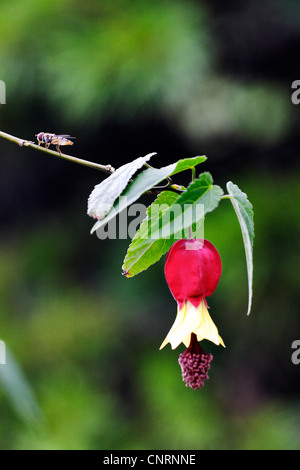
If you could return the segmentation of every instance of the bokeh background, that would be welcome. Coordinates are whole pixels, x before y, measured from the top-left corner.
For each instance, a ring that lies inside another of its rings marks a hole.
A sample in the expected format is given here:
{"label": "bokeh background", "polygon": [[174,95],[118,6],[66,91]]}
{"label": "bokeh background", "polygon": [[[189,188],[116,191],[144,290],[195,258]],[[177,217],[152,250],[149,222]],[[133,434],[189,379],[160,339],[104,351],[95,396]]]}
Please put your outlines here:
{"label": "bokeh background", "polygon": [[[206,220],[205,236],[217,246],[223,260],[223,276],[210,302],[212,315],[227,346],[225,350],[206,342],[204,348],[214,356],[209,380],[199,392],[185,388],[177,360],[182,348],[157,350],[175,318],[176,306],[163,277],[164,259],[131,280],[121,276],[121,266],[130,240],[102,240],[89,233],[94,221],[86,215],[88,194],[107,175],[1,140],[0,271],[0,337],[7,345],[7,364],[0,366],[0,449],[300,449],[300,414],[299,385],[300,367],[292,363],[292,342],[300,337],[299,311],[300,193],[299,136],[300,108],[291,102],[291,83],[299,78],[300,4],[295,0],[238,1],[134,0],[130,1],[60,0],[1,0],[0,5],[0,79],[6,83],[6,105],[0,105],[0,130],[30,140],[39,131],[67,133],[78,137],[70,153],[85,159],[117,167],[148,152],[158,152],[151,162],[157,168],[186,157],[205,154],[209,158],[197,171],[211,171],[216,184],[224,186],[230,179],[246,192],[255,209],[254,294],[252,314],[247,318],[247,282],[244,250],[239,226],[230,202],[225,200]],[[191,175],[182,175],[175,182],[184,184]],[[140,202],[152,202],[147,195]]]}

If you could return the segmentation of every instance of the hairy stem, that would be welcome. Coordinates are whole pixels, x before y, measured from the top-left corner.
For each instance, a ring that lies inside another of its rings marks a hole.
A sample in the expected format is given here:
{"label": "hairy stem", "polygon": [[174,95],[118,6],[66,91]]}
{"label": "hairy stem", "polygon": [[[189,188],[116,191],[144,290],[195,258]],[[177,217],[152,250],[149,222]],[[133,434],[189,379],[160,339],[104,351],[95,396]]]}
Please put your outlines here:
{"label": "hairy stem", "polygon": [[38,145],[31,141],[26,140],[13,136],[2,131],[0,131],[0,137],[10,141],[17,144],[22,147],[23,146],[30,147],[53,156],[55,156],[69,161],[75,163],[99,170],[110,174],[114,172],[114,168],[110,165],[105,165],[99,164],[78,158],[65,154],[60,153]]}

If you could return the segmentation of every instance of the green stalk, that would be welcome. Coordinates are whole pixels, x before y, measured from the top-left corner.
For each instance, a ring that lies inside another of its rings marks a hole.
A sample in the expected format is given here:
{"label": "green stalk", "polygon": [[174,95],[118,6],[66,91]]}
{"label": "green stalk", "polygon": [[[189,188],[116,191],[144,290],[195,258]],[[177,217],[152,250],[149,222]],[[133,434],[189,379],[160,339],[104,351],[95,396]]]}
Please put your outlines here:
{"label": "green stalk", "polygon": [[105,165],[99,164],[78,158],[74,157],[70,155],[60,153],[38,145],[31,141],[26,140],[13,136],[2,131],[0,131],[0,137],[17,144],[22,147],[23,146],[29,147],[35,149],[53,156],[55,156],[71,162],[79,164],[95,169],[111,174],[116,170],[110,165]]}

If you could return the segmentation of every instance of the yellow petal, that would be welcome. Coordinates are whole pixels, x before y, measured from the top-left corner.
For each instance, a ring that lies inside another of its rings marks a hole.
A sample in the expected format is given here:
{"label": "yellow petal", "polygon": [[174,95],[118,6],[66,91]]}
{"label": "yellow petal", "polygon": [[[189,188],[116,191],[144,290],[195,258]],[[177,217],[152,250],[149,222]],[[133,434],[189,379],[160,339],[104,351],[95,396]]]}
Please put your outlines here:
{"label": "yellow petal", "polygon": [[[187,301],[180,310],[178,306],[177,315],[175,321],[163,343],[160,348],[161,350],[168,342],[171,344],[171,348],[174,349],[182,342],[187,342],[187,337],[190,338],[190,335],[199,323],[199,315],[197,310],[191,303]],[[189,339],[188,344],[189,346]]]}
{"label": "yellow petal", "polygon": [[159,348],[162,349],[168,342],[171,344],[171,348],[174,349],[182,342],[188,347],[190,343],[190,337],[191,333],[196,333],[198,341],[205,339],[212,341],[217,345],[221,344],[225,347],[223,340],[218,334],[218,330],[211,318],[208,312],[205,301],[203,299],[197,308],[192,305],[189,301],[186,301],[182,308],[177,310],[177,316],[167,336]]}
{"label": "yellow petal", "polygon": [[182,341],[183,343],[186,347],[187,348],[189,347],[191,340],[191,334],[190,334]]}
{"label": "yellow petal", "polygon": [[159,350],[163,349],[168,343],[169,341],[168,342],[168,337],[166,337],[160,347]]}
{"label": "yellow petal", "polygon": [[202,300],[198,308],[199,312],[199,318],[200,320],[198,326],[194,332],[197,336],[198,341],[206,339],[218,345],[220,344],[225,347],[224,343],[218,332],[217,328],[210,316],[204,300]]}
{"label": "yellow petal", "polygon": [[169,337],[172,332],[173,331],[180,326],[181,323],[183,322],[186,310],[184,305],[182,309],[180,310],[178,305],[177,311],[177,315],[172,327],[171,328],[168,334],[165,339],[161,345],[159,349],[161,350],[162,348],[166,346],[166,345],[169,341]]}

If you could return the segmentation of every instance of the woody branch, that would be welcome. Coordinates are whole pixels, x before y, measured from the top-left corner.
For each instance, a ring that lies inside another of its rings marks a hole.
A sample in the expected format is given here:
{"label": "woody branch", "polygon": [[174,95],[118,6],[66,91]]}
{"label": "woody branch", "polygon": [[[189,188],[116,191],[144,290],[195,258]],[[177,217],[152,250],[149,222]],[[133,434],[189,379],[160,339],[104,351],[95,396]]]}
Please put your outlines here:
{"label": "woody branch", "polygon": [[110,165],[104,165],[82,159],[65,154],[54,151],[44,147],[38,145],[31,141],[19,138],[6,133],[0,130],[0,137],[19,145],[20,147],[24,147],[23,146],[32,148],[48,154],[54,156],[67,160],[71,162],[83,165],[92,168],[111,174],[116,170]]}

